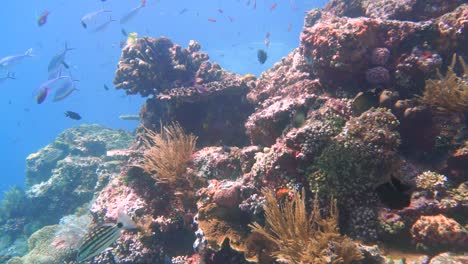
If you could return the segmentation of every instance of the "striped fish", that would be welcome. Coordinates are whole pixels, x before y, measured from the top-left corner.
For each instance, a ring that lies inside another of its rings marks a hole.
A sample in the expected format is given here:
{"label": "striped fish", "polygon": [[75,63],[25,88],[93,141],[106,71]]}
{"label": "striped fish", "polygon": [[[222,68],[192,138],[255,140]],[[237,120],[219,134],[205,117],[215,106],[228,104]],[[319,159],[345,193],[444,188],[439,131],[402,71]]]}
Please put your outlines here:
{"label": "striped fish", "polygon": [[87,234],[84,239],[82,244],[79,249],[77,259],[78,263],[89,259],[100,254],[119,238],[121,235],[121,230],[124,229],[129,230],[137,228],[136,224],[131,220],[129,216],[124,213],[119,213],[119,217],[116,224],[104,224],[98,227]]}

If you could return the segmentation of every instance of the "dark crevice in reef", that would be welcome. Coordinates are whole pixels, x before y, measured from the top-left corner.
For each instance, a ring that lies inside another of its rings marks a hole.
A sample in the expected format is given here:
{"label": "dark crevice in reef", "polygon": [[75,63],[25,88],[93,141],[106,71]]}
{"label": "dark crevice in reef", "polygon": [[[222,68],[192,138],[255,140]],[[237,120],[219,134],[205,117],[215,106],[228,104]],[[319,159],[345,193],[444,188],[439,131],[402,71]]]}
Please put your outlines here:
{"label": "dark crevice in reef", "polygon": [[375,190],[381,202],[388,207],[392,209],[401,209],[408,206],[410,203],[410,199],[411,195],[410,191],[410,187],[404,184],[396,178],[392,177],[390,182],[385,183],[378,186]]}

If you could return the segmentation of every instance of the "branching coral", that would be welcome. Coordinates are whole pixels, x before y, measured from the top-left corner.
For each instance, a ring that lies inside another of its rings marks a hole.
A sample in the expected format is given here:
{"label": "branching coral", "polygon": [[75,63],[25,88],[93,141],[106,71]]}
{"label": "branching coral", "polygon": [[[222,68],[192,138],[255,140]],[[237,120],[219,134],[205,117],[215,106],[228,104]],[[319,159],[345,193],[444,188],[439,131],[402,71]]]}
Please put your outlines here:
{"label": "branching coral", "polygon": [[323,217],[320,213],[317,196],[314,202],[312,211],[309,217],[306,211],[304,191],[300,196],[299,191],[294,191],[292,200],[287,199],[278,207],[278,201],[273,190],[267,189],[263,189],[263,194],[266,198],[265,210],[266,226],[264,227],[257,223],[250,225],[253,231],[260,234],[275,245],[277,249],[272,254],[279,262],[286,263],[350,263],[353,261],[362,259],[361,253],[351,239],[341,235],[338,230],[338,213],[335,200],[330,203],[330,213],[329,217]]}
{"label": "branching coral", "polygon": [[444,77],[438,70],[439,80],[427,80],[423,95],[418,99],[423,103],[431,106],[435,109],[441,112],[449,112],[464,113],[468,112],[468,67],[462,57],[458,57],[458,60],[462,68],[463,72],[461,77],[455,73],[454,69],[457,59],[456,53],[454,54],[451,62]]}
{"label": "branching coral", "polygon": [[141,166],[146,172],[152,174],[156,181],[172,184],[180,180],[184,180],[184,173],[188,162],[191,158],[191,156],[195,149],[197,137],[191,134],[186,134],[181,126],[177,123],[173,123],[162,127],[160,133],[156,133],[150,130],[146,129],[146,137],[145,144],[148,148],[145,152],[144,156],[145,158],[143,163]]}

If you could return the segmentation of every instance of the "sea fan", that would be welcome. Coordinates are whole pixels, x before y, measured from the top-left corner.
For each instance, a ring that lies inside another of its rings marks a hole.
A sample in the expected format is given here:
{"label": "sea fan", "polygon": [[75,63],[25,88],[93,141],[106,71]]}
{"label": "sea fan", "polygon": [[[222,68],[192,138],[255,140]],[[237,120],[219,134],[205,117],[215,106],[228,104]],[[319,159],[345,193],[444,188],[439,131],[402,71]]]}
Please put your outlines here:
{"label": "sea fan", "polygon": [[275,259],[282,263],[329,263],[329,259],[334,263],[343,263],[347,264],[353,261],[362,259],[362,254],[352,240],[340,234],[338,230],[338,211],[336,205],[336,201],[332,200],[330,204],[330,213],[329,217],[322,217],[316,196],[311,213],[308,217],[305,205],[304,191],[301,196],[298,191],[294,191],[292,200],[287,199],[279,206],[274,190],[264,189],[261,191],[266,198],[266,204],[264,205],[266,225],[267,226],[263,227],[257,223],[250,225],[253,231],[263,236],[275,245],[276,249],[272,254]]}
{"label": "sea fan", "polygon": [[167,183],[174,183],[180,180],[183,180],[183,174],[186,168],[187,163],[195,149],[197,137],[191,134],[190,135],[186,134],[181,126],[176,123],[161,127],[161,133],[156,133],[148,129],[145,130],[146,136],[145,144],[148,148],[145,152],[144,156],[145,158],[144,163],[140,166],[148,173],[154,174],[155,181]]}
{"label": "sea fan", "polygon": [[458,57],[458,59],[463,71],[463,75],[460,77],[455,73],[454,68],[457,61],[457,56],[454,53],[451,64],[450,64],[444,77],[438,70],[437,73],[440,79],[426,81],[426,85],[423,94],[419,99],[421,102],[430,106],[438,112],[443,112],[468,113],[468,67],[462,57]]}

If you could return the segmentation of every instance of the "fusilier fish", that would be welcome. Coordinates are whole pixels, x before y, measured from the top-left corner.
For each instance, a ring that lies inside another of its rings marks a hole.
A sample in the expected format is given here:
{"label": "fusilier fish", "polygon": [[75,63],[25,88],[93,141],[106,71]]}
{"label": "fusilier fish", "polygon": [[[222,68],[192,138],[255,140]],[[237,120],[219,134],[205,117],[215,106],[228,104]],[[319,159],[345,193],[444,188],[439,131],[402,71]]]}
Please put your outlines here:
{"label": "fusilier fish", "polygon": [[6,69],[19,63],[25,58],[34,56],[32,54],[32,48],[29,48],[24,54],[8,56],[1,59],[0,60],[0,70],[2,69]]}
{"label": "fusilier fish", "polygon": [[87,28],[87,25],[92,21],[99,15],[102,13],[108,12],[112,12],[109,10],[102,9],[100,10],[89,13],[85,15],[81,18],[81,23],[84,28]]}
{"label": "fusilier fish", "polygon": [[141,8],[145,7],[146,3],[146,0],[142,0],[140,5],[132,9],[125,14],[123,16],[120,20],[121,25],[122,24],[126,23],[136,16]]}
{"label": "fusilier fish", "polygon": [[67,79],[71,79],[71,77],[69,76],[58,76],[56,77],[48,80],[42,83],[39,87],[34,90],[33,94],[38,102],[39,103],[43,103],[46,98],[49,92],[62,83],[62,81],[67,81]]}
{"label": "fusilier fish", "polygon": [[94,32],[100,32],[105,30],[109,25],[111,23],[117,20],[114,20],[110,17],[108,21],[100,25],[91,31]]}
{"label": "fusilier fish", "polygon": [[73,92],[79,90],[75,87],[74,82],[78,80],[73,80],[70,78],[67,79],[66,78],[62,85],[58,88],[57,89],[54,95],[53,101],[55,102],[60,101],[64,99],[69,96]]}
{"label": "fusilier fish", "polygon": [[125,115],[121,115],[120,114],[119,119],[124,120],[140,120],[140,116],[139,115],[135,115],[127,114]]}
{"label": "fusilier fish", "polygon": [[136,224],[131,220],[129,216],[122,212],[120,212],[116,224],[105,224],[98,227],[87,234],[84,239],[82,244],[79,249],[77,260],[79,262],[87,260],[91,258],[100,254],[113,243],[121,236],[121,230],[124,229],[128,230],[137,229]]}
{"label": "fusilier fish", "polygon": [[49,75],[52,73],[54,73],[60,70],[63,65],[64,67],[64,62],[66,54],[69,51],[74,49],[72,48],[68,48],[67,43],[65,43],[65,49],[53,56],[48,66],[48,71]]}

